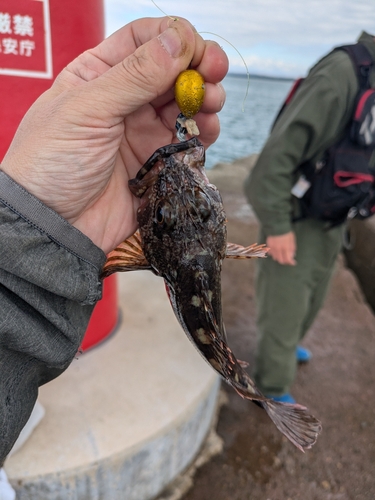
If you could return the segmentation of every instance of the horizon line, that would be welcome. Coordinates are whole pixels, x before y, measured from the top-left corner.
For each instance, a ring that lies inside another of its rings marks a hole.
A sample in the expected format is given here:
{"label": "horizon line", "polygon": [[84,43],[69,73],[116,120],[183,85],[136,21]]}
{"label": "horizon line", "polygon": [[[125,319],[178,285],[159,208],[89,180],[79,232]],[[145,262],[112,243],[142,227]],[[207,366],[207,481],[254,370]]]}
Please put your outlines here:
{"label": "horizon line", "polygon": [[276,76],[264,75],[249,73],[249,74],[238,72],[233,72],[229,71],[226,76],[231,76],[243,78],[247,78],[248,76],[251,78],[265,79],[276,80],[289,81],[293,81],[297,78],[295,77],[290,77]]}

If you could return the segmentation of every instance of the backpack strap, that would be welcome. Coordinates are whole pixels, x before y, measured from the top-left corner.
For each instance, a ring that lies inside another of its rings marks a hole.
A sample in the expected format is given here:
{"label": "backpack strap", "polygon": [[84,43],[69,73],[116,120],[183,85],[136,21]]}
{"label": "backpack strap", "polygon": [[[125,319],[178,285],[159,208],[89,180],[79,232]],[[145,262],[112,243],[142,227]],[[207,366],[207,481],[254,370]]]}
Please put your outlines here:
{"label": "backpack strap", "polygon": [[355,44],[338,47],[334,50],[344,50],[350,57],[355,68],[359,84],[361,89],[366,89],[370,88],[369,78],[369,74],[372,66],[374,62],[371,55],[367,49],[363,44],[359,42]]}
{"label": "backpack strap", "polygon": [[294,81],[294,82],[291,89],[288,94],[282,105],[275,118],[273,124],[271,128],[272,129],[276,123],[278,119],[284,110],[290,102],[299,87],[304,80],[304,78],[299,78]]}

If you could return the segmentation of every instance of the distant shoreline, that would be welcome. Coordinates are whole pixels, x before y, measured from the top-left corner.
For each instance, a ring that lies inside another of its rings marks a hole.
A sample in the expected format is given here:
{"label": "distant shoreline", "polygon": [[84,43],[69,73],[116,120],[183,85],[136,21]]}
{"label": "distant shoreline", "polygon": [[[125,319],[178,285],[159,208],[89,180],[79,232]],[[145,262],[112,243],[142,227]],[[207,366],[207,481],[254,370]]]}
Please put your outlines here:
{"label": "distant shoreline", "polygon": [[[264,79],[269,80],[284,81],[288,81],[292,82],[296,79],[295,78],[289,77],[280,77],[274,76],[276,77],[263,75],[253,74],[249,74],[250,79]],[[233,73],[229,72],[227,76],[230,76],[240,78],[247,78],[247,74],[243,73]]]}

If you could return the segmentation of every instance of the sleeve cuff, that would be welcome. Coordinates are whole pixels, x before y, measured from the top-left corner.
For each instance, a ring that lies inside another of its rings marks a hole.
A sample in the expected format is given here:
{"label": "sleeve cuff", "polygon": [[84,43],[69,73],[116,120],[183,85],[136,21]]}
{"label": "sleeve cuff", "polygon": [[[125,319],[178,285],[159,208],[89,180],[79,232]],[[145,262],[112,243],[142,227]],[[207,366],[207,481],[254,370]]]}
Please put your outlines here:
{"label": "sleeve cuff", "polygon": [[27,222],[49,237],[53,241],[82,260],[89,263],[100,270],[104,263],[105,259],[105,254],[100,248],[94,245],[92,241],[53,210],[45,205],[5,173],[0,170],[0,201]]}
{"label": "sleeve cuff", "polygon": [[7,175],[0,171],[0,204],[4,208],[0,210],[1,228],[1,237],[6,238],[7,244],[0,247],[0,267],[4,271],[67,299],[76,301],[82,304],[93,304],[101,298],[102,284],[99,275],[106,258],[105,253],[87,237],[63,218],[32,195]]}

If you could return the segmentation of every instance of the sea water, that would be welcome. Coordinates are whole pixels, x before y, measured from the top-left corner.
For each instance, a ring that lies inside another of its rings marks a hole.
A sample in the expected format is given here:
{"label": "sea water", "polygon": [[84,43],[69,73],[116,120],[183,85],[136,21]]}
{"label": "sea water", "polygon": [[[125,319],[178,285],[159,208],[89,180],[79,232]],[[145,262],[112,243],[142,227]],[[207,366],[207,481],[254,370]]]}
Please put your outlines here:
{"label": "sea water", "polygon": [[221,130],[218,140],[206,152],[206,168],[211,168],[218,162],[231,162],[236,159],[260,152],[268,136],[272,124],[280,108],[292,85],[293,81],[250,76],[250,81],[248,93],[245,103],[243,103],[246,94],[247,82],[246,77],[238,75],[228,75],[222,82],[226,92],[226,102],[219,115]]}

